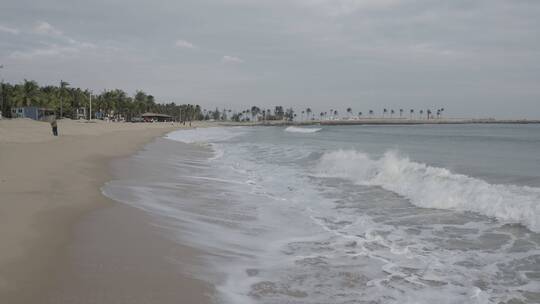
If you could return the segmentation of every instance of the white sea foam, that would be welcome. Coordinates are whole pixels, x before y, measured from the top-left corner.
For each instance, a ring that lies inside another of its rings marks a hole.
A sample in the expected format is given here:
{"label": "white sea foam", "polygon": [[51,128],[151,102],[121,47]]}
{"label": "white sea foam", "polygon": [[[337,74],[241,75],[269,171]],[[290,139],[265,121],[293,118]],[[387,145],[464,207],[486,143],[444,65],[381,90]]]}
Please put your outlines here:
{"label": "white sea foam", "polygon": [[242,127],[210,127],[208,128],[199,128],[173,131],[164,137],[168,139],[186,143],[207,143],[220,142],[228,140],[245,133],[246,129]]}
{"label": "white sea foam", "polygon": [[415,162],[394,152],[388,152],[378,159],[372,159],[367,154],[352,150],[341,150],[326,153],[321,157],[315,169],[315,174],[319,176],[344,178],[363,185],[379,186],[407,198],[416,206],[428,208],[446,209],[475,212],[507,222],[516,222],[525,225],[533,231],[540,232],[540,189],[526,186],[502,185],[490,184],[483,180],[459,174],[453,173],[447,169],[434,167]]}
{"label": "white sea foam", "polygon": [[292,126],[290,126],[285,129],[286,132],[299,133],[314,133],[318,132],[323,129],[321,128],[304,128]]}

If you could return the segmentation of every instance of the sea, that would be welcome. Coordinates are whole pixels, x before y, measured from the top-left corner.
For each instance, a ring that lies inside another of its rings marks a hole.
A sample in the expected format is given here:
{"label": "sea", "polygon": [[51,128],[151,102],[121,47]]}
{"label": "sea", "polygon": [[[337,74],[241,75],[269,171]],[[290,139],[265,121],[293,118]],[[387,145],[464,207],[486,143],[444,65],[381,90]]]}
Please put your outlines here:
{"label": "sea", "polygon": [[214,303],[232,304],[265,303],[479,303],[540,303],[540,125],[487,124],[459,125],[256,127],[217,127],[175,131],[156,141],[129,159],[129,173],[106,184],[102,189],[105,195],[150,213],[156,226],[171,240],[188,245],[202,252],[199,262],[183,265],[181,257],[167,257],[196,277],[215,286]]}

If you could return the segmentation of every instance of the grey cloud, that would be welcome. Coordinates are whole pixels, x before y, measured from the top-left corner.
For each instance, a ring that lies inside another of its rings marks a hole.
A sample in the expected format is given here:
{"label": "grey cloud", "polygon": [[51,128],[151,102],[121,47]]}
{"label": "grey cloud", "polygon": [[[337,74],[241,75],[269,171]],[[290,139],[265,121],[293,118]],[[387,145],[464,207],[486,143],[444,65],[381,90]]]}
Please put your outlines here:
{"label": "grey cloud", "polygon": [[226,55],[222,57],[222,62],[227,64],[228,63],[233,64],[244,63],[244,60],[241,59],[237,57],[233,56]]}
{"label": "grey cloud", "polygon": [[44,35],[63,36],[63,32],[53,26],[47,22],[40,22],[36,24],[36,25],[33,29],[35,33],[36,33]]}
{"label": "grey cloud", "polygon": [[188,41],[181,39],[177,40],[176,39],[175,45],[176,47],[180,48],[189,49],[193,49],[197,47],[192,43]]}
{"label": "grey cloud", "polygon": [[26,61],[26,62],[38,60],[50,60],[50,57],[54,57],[73,56],[85,50],[97,49],[96,45],[90,42],[79,41],[64,34],[63,31],[47,22],[41,21],[27,31],[23,31],[19,41],[20,47],[7,55],[7,60],[11,59],[17,62]]}
{"label": "grey cloud", "polygon": [[19,29],[10,27],[8,26],[0,25],[0,32],[2,32],[14,35],[18,35],[20,31]]}

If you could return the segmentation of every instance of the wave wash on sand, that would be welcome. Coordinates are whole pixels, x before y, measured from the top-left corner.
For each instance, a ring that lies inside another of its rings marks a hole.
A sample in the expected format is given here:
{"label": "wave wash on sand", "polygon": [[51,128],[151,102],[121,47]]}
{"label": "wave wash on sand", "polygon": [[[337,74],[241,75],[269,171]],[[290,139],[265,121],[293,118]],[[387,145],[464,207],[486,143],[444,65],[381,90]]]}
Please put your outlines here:
{"label": "wave wash on sand", "polygon": [[425,208],[448,209],[463,211],[471,211],[507,222],[514,222],[523,224],[533,231],[540,232],[540,189],[526,186],[502,185],[494,185],[480,179],[470,177],[460,174],[456,174],[445,168],[432,167],[422,163],[414,162],[405,157],[401,157],[397,152],[386,152],[380,159],[373,159],[363,152],[340,150],[326,153],[322,156],[315,170],[318,176],[346,178],[360,185],[373,186],[378,186],[403,196],[410,200],[414,205]]}
{"label": "wave wash on sand", "polygon": [[[325,131],[308,134],[285,132],[283,127],[254,127],[193,129],[173,132],[149,145],[126,164],[130,174],[106,184],[103,192],[108,196],[150,213],[156,227],[164,227],[163,233],[180,245],[194,248],[198,253],[195,262],[182,265],[199,280],[213,286],[216,302],[227,304],[290,303],[316,304],[332,303],[433,303],[538,303],[540,234],[512,222],[521,222],[535,230],[535,203],[539,193],[534,179],[514,187],[508,179],[486,178],[478,168],[467,176],[456,165],[479,160],[460,156],[457,146],[470,153],[470,136],[476,133],[475,142],[482,141],[486,134],[492,135],[478,152],[490,167],[499,166],[502,155],[488,153],[497,145],[516,147],[516,138],[524,138],[521,151],[531,146],[532,127],[499,127],[498,131],[467,126],[435,127],[412,127],[404,128],[327,127]],[[444,133],[454,136],[446,150],[451,150],[450,161],[444,159],[439,138]],[[506,160],[499,172],[506,178],[517,164]],[[536,164],[535,159],[513,153],[512,160]],[[410,156],[411,160],[388,150],[391,145]],[[522,171],[521,178],[536,174]],[[466,131],[468,138],[455,138]],[[443,168],[456,168],[454,172]]]}

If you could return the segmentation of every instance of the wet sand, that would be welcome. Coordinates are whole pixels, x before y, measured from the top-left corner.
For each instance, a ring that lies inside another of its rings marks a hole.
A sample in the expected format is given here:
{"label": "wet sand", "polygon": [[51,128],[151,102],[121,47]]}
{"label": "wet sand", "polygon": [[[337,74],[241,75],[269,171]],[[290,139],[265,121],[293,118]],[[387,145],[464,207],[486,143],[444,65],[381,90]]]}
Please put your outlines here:
{"label": "wet sand", "polygon": [[99,209],[84,217],[75,227],[73,241],[68,247],[66,263],[58,273],[57,286],[49,291],[46,297],[49,303],[128,303],[132,304],[155,303],[171,304],[184,303],[211,303],[212,290],[210,286],[193,278],[184,267],[197,262],[197,252],[189,247],[180,245],[162,237],[158,227],[152,225],[150,217],[139,210],[120,203]]}

